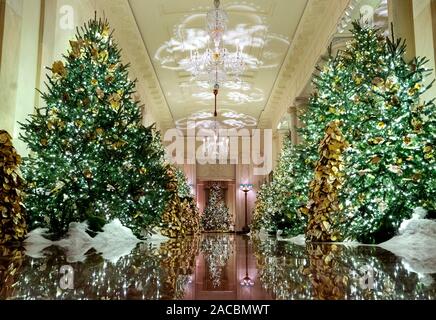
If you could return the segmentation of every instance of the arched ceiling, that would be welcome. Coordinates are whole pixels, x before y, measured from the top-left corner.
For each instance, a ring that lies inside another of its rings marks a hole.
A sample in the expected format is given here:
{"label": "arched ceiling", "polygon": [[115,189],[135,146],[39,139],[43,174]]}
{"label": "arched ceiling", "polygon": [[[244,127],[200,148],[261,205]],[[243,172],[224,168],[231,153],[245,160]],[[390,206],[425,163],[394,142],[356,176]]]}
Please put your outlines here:
{"label": "arched ceiling", "polygon": [[[218,104],[222,125],[229,127],[256,127],[262,111],[265,107],[307,4],[308,0],[254,0],[248,1],[222,0],[221,5],[227,12],[229,16],[228,30],[226,36],[226,47],[230,50],[234,50],[237,39],[244,44],[246,57],[250,64],[242,78],[242,84],[229,84],[220,90]],[[205,27],[206,14],[213,6],[212,0],[146,0],[128,0],[160,84],[164,96],[175,124],[184,129],[188,121],[195,120],[207,127],[213,117],[213,94],[209,84],[192,81],[191,75],[179,63],[189,57],[191,48],[205,49]]]}

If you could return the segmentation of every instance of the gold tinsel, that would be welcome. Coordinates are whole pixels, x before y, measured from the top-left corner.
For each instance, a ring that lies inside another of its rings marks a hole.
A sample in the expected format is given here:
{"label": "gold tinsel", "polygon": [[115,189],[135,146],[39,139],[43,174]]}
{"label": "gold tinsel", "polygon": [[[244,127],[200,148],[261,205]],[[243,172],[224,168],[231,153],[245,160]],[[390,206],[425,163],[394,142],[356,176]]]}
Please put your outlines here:
{"label": "gold tinsel", "polygon": [[337,241],[339,238],[339,233],[334,229],[338,222],[339,213],[342,209],[338,199],[338,193],[343,183],[343,163],[342,154],[348,145],[339,129],[340,121],[333,121],[327,126],[324,137],[320,144],[319,149],[320,157],[316,165],[315,172],[315,176],[310,185],[310,192],[308,206],[300,210],[309,216],[308,224],[306,230],[306,239],[310,241]]}
{"label": "gold tinsel", "polygon": [[24,210],[21,199],[22,180],[19,174],[18,167],[21,161],[21,157],[17,153],[15,149],[12,145],[12,137],[5,131],[0,129],[0,212],[1,216],[0,223],[0,244],[24,240],[27,232]]}
{"label": "gold tinsel", "polygon": [[16,286],[17,279],[20,274],[20,270],[24,259],[24,249],[20,248],[10,247],[4,246],[0,246],[0,300],[4,300],[15,295]]}
{"label": "gold tinsel", "polygon": [[162,226],[161,233],[166,236],[172,238],[180,237],[197,234],[199,231],[199,213],[194,198],[180,198],[178,195],[178,184],[176,176],[172,167],[168,165],[167,174],[170,178],[167,189],[171,194],[168,204],[162,216]]}
{"label": "gold tinsel", "polygon": [[179,239],[172,239],[162,244],[159,249],[159,254],[162,258],[160,265],[163,270],[167,270],[168,273],[164,279],[162,292],[164,293],[161,299],[183,299],[185,292],[184,293],[183,281],[180,285],[178,282],[185,277],[195,274],[195,258],[198,254],[200,237],[193,237],[181,240]]}
{"label": "gold tinsel", "polygon": [[346,298],[347,289],[349,286],[349,278],[343,271],[338,261],[342,248],[336,245],[322,244],[307,244],[306,250],[309,257],[309,265],[303,268],[302,273],[311,278],[313,299],[324,300],[342,300]]}

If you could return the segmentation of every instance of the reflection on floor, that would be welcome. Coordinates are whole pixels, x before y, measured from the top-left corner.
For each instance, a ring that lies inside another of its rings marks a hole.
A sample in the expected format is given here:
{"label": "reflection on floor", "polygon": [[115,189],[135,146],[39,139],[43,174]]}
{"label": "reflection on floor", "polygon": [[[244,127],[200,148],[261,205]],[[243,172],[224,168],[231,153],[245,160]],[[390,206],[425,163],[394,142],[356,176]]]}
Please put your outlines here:
{"label": "reflection on floor", "polygon": [[[368,246],[346,246],[326,244],[309,244],[302,246],[270,239],[261,240],[228,234],[207,234],[200,237],[181,240],[172,240],[159,245],[142,243],[129,254],[113,261],[107,261],[95,252],[88,252],[84,261],[72,262],[67,253],[56,247],[45,249],[41,257],[28,257],[23,248],[0,247],[0,299],[225,299],[229,300],[248,299],[266,300],[271,299],[436,299],[436,274],[419,274],[409,271],[400,258],[380,248]],[[63,273],[69,269],[72,273]]]}

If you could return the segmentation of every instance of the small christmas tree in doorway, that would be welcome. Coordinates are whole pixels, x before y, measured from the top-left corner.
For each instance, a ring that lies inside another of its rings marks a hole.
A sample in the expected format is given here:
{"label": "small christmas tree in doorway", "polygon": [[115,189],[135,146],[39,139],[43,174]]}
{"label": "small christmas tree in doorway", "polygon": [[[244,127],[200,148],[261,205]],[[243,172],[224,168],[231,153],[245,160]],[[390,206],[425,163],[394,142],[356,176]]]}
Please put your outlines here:
{"label": "small christmas tree in doorway", "polygon": [[230,214],[229,213],[229,208],[226,206],[224,196],[224,191],[219,183],[212,183],[210,187],[209,196],[207,206],[204,211],[202,218],[202,226],[205,231],[218,231],[225,232],[229,231],[232,223]]}

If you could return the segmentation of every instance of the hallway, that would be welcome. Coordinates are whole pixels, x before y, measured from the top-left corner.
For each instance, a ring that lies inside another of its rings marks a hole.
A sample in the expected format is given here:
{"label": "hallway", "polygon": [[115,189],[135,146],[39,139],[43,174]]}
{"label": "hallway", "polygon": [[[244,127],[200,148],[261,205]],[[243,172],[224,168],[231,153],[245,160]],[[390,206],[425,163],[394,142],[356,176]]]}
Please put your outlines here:
{"label": "hallway", "polygon": [[[223,299],[238,308],[246,300],[282,304],[287,316],[295,315],[294,300],[436,300],[436,84],[436,0],[4,0],[0,2],[0,300],[153,300],[146,305],[195,306]],[[326,309],[306,307],[305,315],[318,310],[327,315]],[[163,315],[192,315],[173,312]]]}

